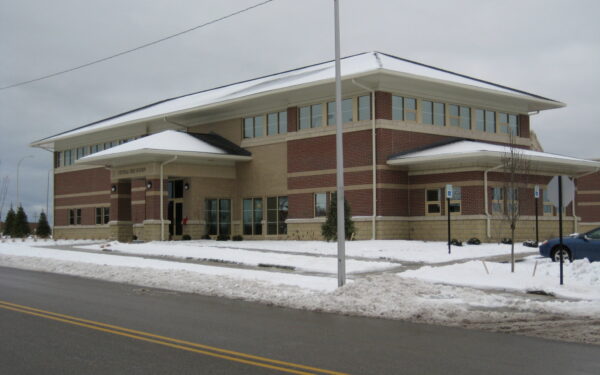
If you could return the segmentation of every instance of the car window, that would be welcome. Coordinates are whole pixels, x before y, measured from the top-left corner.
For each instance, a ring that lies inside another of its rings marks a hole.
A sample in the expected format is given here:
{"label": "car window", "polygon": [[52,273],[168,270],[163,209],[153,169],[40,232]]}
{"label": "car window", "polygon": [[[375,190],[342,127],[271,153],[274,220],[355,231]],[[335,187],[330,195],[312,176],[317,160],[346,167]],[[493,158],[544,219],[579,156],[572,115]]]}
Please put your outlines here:
{"label": "car window", "polygon": [[600,239],[600,228],[595,229],[587,233],[587,237],[588,237],[592,239]]}

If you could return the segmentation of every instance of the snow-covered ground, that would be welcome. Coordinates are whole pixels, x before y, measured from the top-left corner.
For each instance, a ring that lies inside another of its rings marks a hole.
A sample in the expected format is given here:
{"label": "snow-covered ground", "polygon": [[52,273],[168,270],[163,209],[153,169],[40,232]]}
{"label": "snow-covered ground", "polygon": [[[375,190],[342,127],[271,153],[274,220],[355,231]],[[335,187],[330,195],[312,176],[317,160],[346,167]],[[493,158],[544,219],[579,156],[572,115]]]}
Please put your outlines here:
{"label": "snow-covered ground", "polygon": [[552,261],[548,258],[541,258],[537,256],[529,256],[522,262],[515,263],[515,272],[511,273],[510,264],[506,263],[471,261],[439,267],[425,266],[415,270],[410,270],[397,274],[401,277],[418,279],[424,281],[485,289],[489,289],[522,292],[541,292],[563,298],[589,300],[596,300],[600,306],[600,262],[591,263],[587,259],[576,260],[572,263],[566,262],[563,266],[564,285],[560,285],[559,278],[559,264]]}
{"label": "snow-covered ground", "polygon": [[[405,271],[349,275],[348,285],[338,289],[336,277],[306,275],[291,271],[222,265],[195,264],[184,261],[144,259],[142,255],[124,256],[111,253],[72,251],[52,249],[54,242],[6,241],[0,243],[0,266],[45,271],[179,291],[243,299],[302,309],[456,325],[525,321],[554,321],[557,314],[583,319],[600,317],[600,264],[580,261],[565,265],[565,286],[558,286],[558,264],[534,256],[516,264],[516,274],[510,274],[510,264],[486,262],[489,276],[480,260],[460,261],[447,265],[423,265],[419,268]],[[223,252],[229,256],[243,254],[251,258],[253,252],[258,257],[284,255],[293,262],[298,253],[311,253],[306,249],[313,249],[315,262],[331,251],[332,244],[313,242],[232,242],[196,241],[190,242],[153,243],[142,245],[109,243],[111,249],[132,253],[139,249],[139,254],[150,251],[155,255],[171,255],[178,253],[177,257],[203,258],[202,251],[216,252],[229,250],[223,247],[239,247],[235,252]],[[445,244],[403,241],[357,241],[349,243],[350,254],[368,258],[380,259],[379,254],[393,254],[393,258],[414,261],[424,256],[415,254],[419,251],[431,255],[433,264],[448,261]],[[463,259],[468,257],[461,250],[480,258],[484,254],[474,251],[479,249],[487,255],[509,254],[509,247],[505,245],[484,245],[452,249],[455,257]],[[542,290],[558,298],[544,297],[502,291],[526,292],[531,290]],[[61,245],[75,244],[79,247],[89,245],[64,240]],[[247,250],[253,247],[272,250],[280,253]],[[531,276],[536,260],[538,264],[535,277]],[[519,250],[536,251],[529,248]]]}
{"label": "snow-covered ground", "polygon": [[[386,260],[412,262],[437,263],[507,254],[510,250],[510,245],[494,244],[451,246],[451,254],[448,254],[447,244],[441,241],[433,242],[398,240],[377,240],[373,241],[346,241],[346,255],[350,257],[366,258],[376,260]],[[262,250],[292,254],[307,254],[329,256],[337,256],[337,242],[313,241],[224,241],[198,240],[191,241],[153,242],[138,244],[131,244],[112,242],[109,247],[114,250],[130,253],[160,255],[169,255],[181,257],[206,258],[225,253],[223,249]],[[515,244],[515,253],[537,252],[535,248],[526,247],[521,244]],[[100,245],[85,247],[92,249],[101,249]],[[222,249],[215,252],[215,248]],[[275,257],[272,253],[268,257]]]}
{"label": "snow-covered ground", "polygon": [[[107,244],[98,244],[78,247],[90,250],[108,250],[139,255],[165,256],[201,260],[209,260],[253,266],[266,265],[284,267],[302,271],[333,274],[337,274],[337,258],[322,256],[299,255],[297,251],[281,252],[268,252],[253,250],[246,250],[239,248],[213,246],[217,241],[180,241],[176,242],[156,242],[133,244],[114,242]],[[348,274],[378,271],[398,267],[400,264],[383,261],[370,261],[347,259],[346,268]],[[232,245],[238,242],[227,242]],[[246,245],[251,242],[242,242]]]}

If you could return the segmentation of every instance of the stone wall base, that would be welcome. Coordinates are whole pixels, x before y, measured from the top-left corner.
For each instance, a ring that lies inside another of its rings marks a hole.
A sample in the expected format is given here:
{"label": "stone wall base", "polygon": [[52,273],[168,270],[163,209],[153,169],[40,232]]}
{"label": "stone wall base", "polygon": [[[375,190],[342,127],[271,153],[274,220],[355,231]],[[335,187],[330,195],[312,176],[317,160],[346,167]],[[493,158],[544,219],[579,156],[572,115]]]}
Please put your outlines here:
{"label": "stone wall base", "polygon": [[133,239],[133,226],[132,222],[128,221],[110,221],[109,224],[110,239],[115,240],[121,242],[131,242]]}
{"label": "stone wall base", "polygon": [[53,230],[53,238],[58,239],[81,239],[104,240],[110,238],[110,230],[108,225],[100,225],[96,226],[55,226]]}

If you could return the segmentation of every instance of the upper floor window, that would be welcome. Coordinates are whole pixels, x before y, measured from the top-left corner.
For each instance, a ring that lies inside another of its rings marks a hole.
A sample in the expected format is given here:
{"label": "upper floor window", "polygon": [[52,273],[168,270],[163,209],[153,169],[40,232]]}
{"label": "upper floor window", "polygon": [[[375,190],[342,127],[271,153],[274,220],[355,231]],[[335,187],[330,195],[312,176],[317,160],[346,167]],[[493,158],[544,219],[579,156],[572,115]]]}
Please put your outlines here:
{"label": "upper floor window", "polygon": [[441,126],[445,126],[445,105],[442,103],[427,101],[422,101],[421,110],[422,122],[425,124],[429,124]]}
{"label": "upper floor window", "polygon": [[452,126],[460,127],[464,129],[470,129],[471,116],[470,115],[470,109],[469,107],[454,105],[449,105],[448,108],[449,125]]}
{"label": "upper floor window", "polygon": [[282,111],[280,112],[275,112],[267,114],[267,121],[268,135],[283,134],[287,133],[287,111]]}
{"label": "upper floor window", "polygon": [[496,133],[496,120],[495,118],[496,112],[478,109],[476,111],[476,129],[482,131],[492,133]]}
{"label": "upper floor window", "polygon": [[366,120],[370,120],[371,118],[371,100],[370,95],[365,95],[367,96],[362,96],[358,97],[358,120],[361,121]]}
{"label": "upper floor window", "polygon": [[263,135],[263,116],[257,116],[253,117],[248,117],[244,119],[244,138],[250,138],[259,137]]}
{"label": "upper floor window", "polygon": [[[347,123],[353,121],[353,100],[354,99],[351,98],[342,100],[342,123]],[[335,107],[337,102],[327,102],[327,125],[336,125],[336,111]]]}
{"label": "upper floor window", "polygon": [[416,99],[412,98],[408,98],[397,96],[392,96],[392,120],[411,121],[416,121],[417,118],[416,113],[417,115]]}
{"label": "upper floor window", "polygon": [[299,128],[302,129],[314,128],[322,126],[322,116],[323,118],[322,104],[316,104],[308,106],[300,107],[299,112]]}
{"label": "upper floor window", "polygon": [[498,113],[498,126],[499,132],[503,133],[508,134],[518,135],[518,119],[516,115],[512,114],[502,113]]}

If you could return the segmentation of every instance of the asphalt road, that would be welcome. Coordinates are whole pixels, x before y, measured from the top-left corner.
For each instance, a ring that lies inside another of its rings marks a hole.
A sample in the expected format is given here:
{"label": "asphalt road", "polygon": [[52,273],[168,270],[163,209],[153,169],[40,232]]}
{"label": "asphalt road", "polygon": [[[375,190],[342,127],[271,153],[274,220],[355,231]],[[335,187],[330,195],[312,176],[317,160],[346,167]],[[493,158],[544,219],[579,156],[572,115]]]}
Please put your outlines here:
{"label": "asphalt road", "polygon": [[564,343],[534,338],[395,321],[350,317],[285,309],[247,302],[143,288],[127,285],[0,267],[0,374],[338,374],[600,374],[600,346]]}

